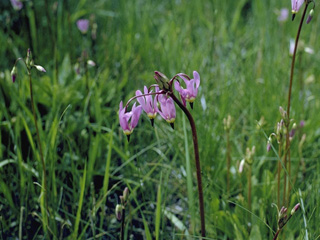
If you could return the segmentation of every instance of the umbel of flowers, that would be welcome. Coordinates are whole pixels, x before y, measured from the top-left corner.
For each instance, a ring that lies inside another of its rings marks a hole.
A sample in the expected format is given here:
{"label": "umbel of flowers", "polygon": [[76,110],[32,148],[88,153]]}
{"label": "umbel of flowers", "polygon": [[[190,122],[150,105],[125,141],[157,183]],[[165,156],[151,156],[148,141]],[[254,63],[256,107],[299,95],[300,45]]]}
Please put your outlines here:
{"label": "umbel of flowers", "polygon": [[[193,72],[193,79],[184,73],[177,74],[169,80],[162,72],[155,71],[155,79],[157,84],[153,84],[149,88],[145,86],[143,90],[143,94],[140,90],[136,90],[136,95],[130,99],[125,106],[121,100],[119,110],[119,123],[129,142],[130,136],[137,125],[141,114],[144,111],[151,121],[152,127],[157,114],[158,114],[171,125],[174,130],[174,124],[176,117],[176,104],[180,107],[187,117],[191,126],[194,149],[198,188],[200,214],[201,230],[201,236],[205,238],[205,222],[201,173],[198,144],[196,128],[194,120],[186,105],[189,103],[191,108],[193,109],[193,103],[197,96],[200,83],[200,74],[196,71]],[[134,101],[132,107],[130,112],[129,108],[129,104]],[[174,94],[174,88],[180,97],[180,99]]]}
{"label": "umbel of flowers", "polygon": [[[197,71],[193,71],[193,80],[187,75],[183,73],[176,74],[169,82],[168,78],[160,72],[156,71],[154,77],[158,84],[151,85],[148,89],[145,85],[143,94],[140,90],[136,90],[136,96],[130,99],[124,107],[122,101],[120,102],[119,111],[119,119],[120,125],[128,139],[129,140],[131,134],[138,123],[142,110],[145,112],[151,121],[153,127],[155,117],[158,113],[164,119],[174,128],[174,123],[176,116],[176,110],[174,102],[181,104],[185,107],[188,101],[190,105],[193,109],[193,103],[197,95],[200,82],[200,77]],[[140,104],[138,107],[136,101],[133,105],[131,111],[128,111],[128,104],[134,100],[136,100]],[[181,101],[176,98],[173,92],[173,84],[174,82],[174,87],[180,95]],[[183,80],[187,88],[183,88],[180,83],[179,78]]]}

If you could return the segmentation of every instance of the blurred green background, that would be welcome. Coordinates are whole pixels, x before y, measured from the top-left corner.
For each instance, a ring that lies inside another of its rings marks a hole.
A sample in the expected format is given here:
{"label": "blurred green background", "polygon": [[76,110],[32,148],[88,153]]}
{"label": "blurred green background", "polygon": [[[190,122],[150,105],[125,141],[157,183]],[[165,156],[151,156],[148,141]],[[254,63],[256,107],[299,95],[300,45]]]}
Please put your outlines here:
{"label": "blurred green background", "polygon": [[[295,38],[302,11],[291,22],[291,13],[288,20],[279,22],[278,18],[281,8],[291,9],[291,1],[235,0],[226,1],[210,0],[193,1],[189,0],[115,0],[23,1],[22,10],[14,10],[10,2],[2,0],[0,6],[0,217],[0,239],[119,239],[120,223],[115,219],[114,209],[124,188],[128,186],[130,193],[125,232],[126,239],[198,239],[200,227],[191,131],[182,113],[178,108],[174,131],[163,119],[157,118],[153,129],[144,113],[128,142],[119,125],[118,116],[119,103],[130,99],[138,89],[154,84],[153,73],[156,69],[171,77],[180,72],[191,75],[194,70],[199,72],[201,79],[200,89],[192,113],[197,124],[205,199],[207,239],[272,239],[277,227],[277,209],[271,204],[276,202],[277,143],[273,142],[276,151],[266,152],[267,136],[275,131],[275,126],[280,119],[279,106],[286,108],[291,60],[289,53],[289,41]],[[304,206],[288,223],[280,237],[284,239],[318,239],[320,235],[319,225],[320,217],[319,203],[320,195],[320,118],[319,83],[320,43],[317,39],[320,25],[319,10],[315,7],[315,14],[311,23],[303,26],[294,77],[291,116],[298,125],[303,120],[306,126],[299,128],[291,143],[292,177],[290,184],[292,191],[288,212],[298,201]],[[29,85],[25,65],[19,63],[16,83],[11,82],[10,72],[17,58],[26,56],[28,47],[32,51],[34,62],[46,68],[46,73],[32,72],[35,99],[38,119],[42,127],[40,133],[47,169],[47,192],[50,211],[48,234],[43,231],[39,197],[41,189],[42,166],[40,162],[30,102]],[[240,175],[238,168],[240,160],[244,158],[246,148],[256,146],[252,167],[252,211],[248,208],[246,168]],[[228,151],[223,121],[229,114],[233,118],[230,133],[230,150]],[[75,22],[84,18],[90,21],[89,31],[82,35]],[[231,182],[229,194],[227,190],[227,151],[231,156]],[[88,58],[97,64],[93,67],[85,65]],[[299,147],[300,138],[306,133],[306,142]],[[305,46],[314,50],[312,54],[305,52]],[[160,215],[155,212],[158,206],[161,211]]]}

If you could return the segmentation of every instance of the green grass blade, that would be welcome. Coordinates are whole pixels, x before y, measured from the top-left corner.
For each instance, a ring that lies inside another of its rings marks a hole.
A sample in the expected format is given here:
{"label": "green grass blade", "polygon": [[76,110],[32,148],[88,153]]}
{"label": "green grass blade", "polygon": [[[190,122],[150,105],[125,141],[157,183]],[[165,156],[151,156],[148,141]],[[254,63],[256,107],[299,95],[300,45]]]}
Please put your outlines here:
{"label": "green grass blade", "polygon": [[146,238],[148,240],[152,240],[152,237],[149,229],[148,224],[143,214],[142,215],[144,227]]}
{"label": "green grass blade", "polygon": [[110,174],[110,166],[112,153],[113,137],[113,132],[112,130],[109,134],[110,138],[109,139],[108,152],[106,162],[106,164],[104,178],[102,191],[102,195],[103,197],[106,193],[108,189],[109,180]]}
{"label": "green grass blade", "polygon": [[193,183],[192,179],[193,179],[191,168],[191,164],[190,160],[189,149],[188,139],[186,127],[185,115],[183,114],[182,120],[183,122],[183,129],[185,144],[185,150],[186,164],[187,184],[188,202],[189,210],[191,217],[190,224],[193,231],[194,233],[194,228],[195,210],[193,192]]}
{"label": "green grass blade", "polygon": [[77,239],[77,238],[79,227],[80,220],[81,216],[81,212],[83,204],[83,200],[85,188],[86,182],[86,174],[87,176],[86,166],[85,166],[82,178],[80,181],[80,194],[78,208],[75,221],[74,228],[73,239]]}

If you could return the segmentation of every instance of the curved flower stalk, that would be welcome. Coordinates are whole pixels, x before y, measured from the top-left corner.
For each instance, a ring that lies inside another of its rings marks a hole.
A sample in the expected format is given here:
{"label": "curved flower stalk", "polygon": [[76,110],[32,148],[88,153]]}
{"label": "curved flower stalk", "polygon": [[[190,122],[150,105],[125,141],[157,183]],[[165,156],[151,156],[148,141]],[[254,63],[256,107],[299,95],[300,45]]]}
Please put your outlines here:
{"label": "curved flower stalk", "polygon": [[41,211],[43,215],[42,219],[43,227],[44,232],[47,233],[48,227],[48,211],[50,214],[48,207],[47,194],[48,188],[47,190],[46,171],[46,166],[43,153],[38,126],[38,125],[35,108],[34,104],[33,91],[32,84],[31,69],[34,68],[41,72],[46,72],[45,68],[39,65],[35,65],[33,60],[32,57],[31,51],[29,48],[27,51],[27,55],[26,59],[20,58],[17,59],[11,72],[11,76],[13,83],[15,82],[17,75],[17,68],[16,66],[19,61],[22,61],[26,67],[28,76],[29,78],[29,85],[30,93],[31,105],[33,116],[36,132],[39,151],[40,153],[40,159],[42,166],[42,178],[43,186],[41,189],[41,193],[40,197],[41,199],[40,203]]}
{"label": "curved flower stalk", "polygon": [[[201,235],[203,239],[206,235],[205,230],[205,220],[202,185],[199,151],[196,128],[194,120],[190,112],[186,107],[186,101],[188,101],[193,109],[192,104],[197,96],[200,83],[200,76],[198,72],[194,71],[192,80],[187,74],[182,73],[176,74],[170,81],[162,72],[155,71],[155,79],[158,85],[153,85],[148,88],[144,86],[144,95],[140,90],[136,91],[136,96],[132,97],[127,103],[124,108],[122,101],[120,104],[119,117],[120,125],[126,135],[129,137],[133,130],[136,126],[142,109],[144,110],[153,123],[153,121],[157,113],[170,124],[173,129],[176,116],[175,102],[178,105],[188,118],[191,127],[193,140],[195,161],[197,178],[199,202],[201,229]],[[131,112],[127,112],[128,105],[136,99],[140,105],[137,107],[135,102]],[[177,98],[173,91],[173,84],[180,95],[182,102]],[[180,82],[176,82],[179,77],[186,83],[186,88],[181,87]],[[155,88],[155,92],[150,91],[151,87]],[[131,122],[129,123],[130,118],[131,118]],[[154,95],[154,100],[152,97]]]}
{"label": "curved flower stalk", "polygon": [[[293,13],[292,20],[294,19],[295,15],[299,10],[303,4],[303,2],[305,6],[303,12],[299,25],[295,41],[294,49],[292,59],[291,66],[289,83],[288,98],[288,102],[286,114],[287,119],[290,119],[290,113],[291,99],[293,79],[294,73],[295,63],[297,48],[303,24],[308,7],[310,3],[313,3],[313,7],[310,12],[307,21],[308,24],[310,22],[313,16],[314,12],[315,4],[314,0],[291,0],[292,6],[292,11]],[[284,166],[286,170],[288,166],[288,176],[284,175],[284,204],[286,199],[289,203],[290,192],[290,188],[288,188],[288,192],[286,194],[286,188],[285,190],[287,179],[291,179],[291,171],[290,148],[290,139],[289,135],[290,134],[286,134],[284,157]],[[286,131],[288,133],[290,132],[289,126],[290,128],[290,121],[285,121],[285,125]],[[285,197],[287,194],[287,198]]]}

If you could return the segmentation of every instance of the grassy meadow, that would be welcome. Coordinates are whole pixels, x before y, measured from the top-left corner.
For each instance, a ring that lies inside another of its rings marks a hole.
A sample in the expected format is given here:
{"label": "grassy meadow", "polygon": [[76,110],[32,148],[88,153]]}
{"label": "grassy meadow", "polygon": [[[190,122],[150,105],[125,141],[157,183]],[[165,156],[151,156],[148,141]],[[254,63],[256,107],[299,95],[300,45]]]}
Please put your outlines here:
{"label": "grassy meadow", "polygon": [[[194,70],[200,73],[201,81],[199,91],[191,112],[197,127],[204,198],[207,239],[273,239],[278,227],[277,192],[277,174],[279,160],[281,165],[281,200],[283,196],[284,177],[289,174],[279,156],[277,140],[273,137],[271,151],[267,152],[268,136],[274,132],[281,118],[279,107],[287,108],[291,60],[289,49],[290,38],[295,40],[303,8],[291,22],[291,2],[272,0],[199,0],[132,0],[57,0],[24,0],[22,10],[14,10],[9,0],[0,2],[0,239],[120,239],[121,222],[116,219],[115,209],[126,186],[129,190],[123,239],[156,240],[201,239],[198,196],[191,130],[187,119],[178,106],[174,130],[158,115],[153,128],[147,116],[143,113],[128,142],[119,124],[118,114],[120,101],[127,102],[137,90],[155,83],[154,71],[159,71],[170,77],[182,72],[191,76]],[[298,125],[290,145],[291,175],[286,187],[291,189],[290,196],[283,204],[290,211],[299,202],[300,208],[283,228],[278,239],[320,239],[320,67],[319,42],[320,19],[317,6],[312,21],[302,27],[293,80],[290,117]],[[10,74],[17,58],[26,57],[28,47],[31,51],[34,63],[45,67],[46,73],[31,69],[34,100],[46,172],[44,176],[31,104],[29,78],[23,61],[18,61],[16,82],[12,82]],[[238,170],[240,162],[246,155],[246,149],[255,146],[255,152],[241,174]],[[76,21],[84,18],[90,20],[89,30],[84,35],[78,30]],[[278,21],[280,8],[289,8],[289,18],[285,21]],[[226,129],[223,121],[231,116],[230,126]],[[86,63],[89,59],[96,63],[94,67]],[[230,157],[230,170],[227,164]]]}

